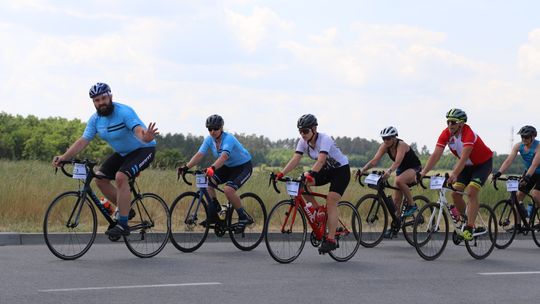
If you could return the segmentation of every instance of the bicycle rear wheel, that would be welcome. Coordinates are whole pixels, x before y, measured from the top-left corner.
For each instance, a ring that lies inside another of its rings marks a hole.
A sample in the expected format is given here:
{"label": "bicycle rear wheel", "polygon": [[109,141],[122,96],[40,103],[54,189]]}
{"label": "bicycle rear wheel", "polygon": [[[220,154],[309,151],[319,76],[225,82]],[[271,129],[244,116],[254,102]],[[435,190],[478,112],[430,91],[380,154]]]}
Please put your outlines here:
{"label": "bicycle rear wheel", "polygon": [[438,203],[429,203],[420,209],[416,217],[413,228],[413,239],[416,250],[420,256],[426,260],[433,260],[439,257],[445,249],[448,240],[449,232],[448,228],[449,228],[447,215]]}
{"label": "bicycle rear wheel", "polygon": [[[402,223],[401,225],[403,234],[406,241],[412,246],[414,246],[413,233],[413,228],[415,219],[418,214],[418,211],[412,215],[408,217],[402,219]],[[424,196],[420,195],[418,195],[413,197],[413,201],[419,210],[424,206],[429,203],[429,199]]]}
{"label": "bicycle rear wheel", "polygon": [[141,258],[148,258],[157,255],[165,246],[169,238],[170,228],[170,219],[168,207],[162,198],[155,194],[151,193],[144,193],[139,198],[135,198],[131,204],[131,209],[135,210],[136,214],[129,222],[131,235],[123,237],[126,245],[133,254]]}
{"label": "bicycle rear wheel", "polygon": [[515,227],[517,222],[518,223],[516,210],[514,208],[511,200],[502,200],[495,205],[493,209],[496,217],[496,222],[498,227],[496,240],[495,247],[499,249],[504,249],[508,247],[513,241],[516,235],[517,231]]}
{"label": "bicycle rear wheel", "polygon": [[73,260],[78,258],[85,254],[90,248],[94,241],[97,233],[97,222],[96,213],[88,198],[83,200],[83,194],[75,191],[66,192],[56,197],[49,206],[45,214],[43,226],[44,239],[49,250],[58,258],[66,260]]}
{"label": "bicycle rear wheel", "polygon": [[530,221],[530,224],[532,228],[532,236],[535,243],[539,248],[540,246],[540,208],[534,207]]}
{"label": "bicycle rear wheel", "polygon": [[[242,206],[249,216],[253,221],[253,223],[248,225],[241,231],[229,230],[229,234],[232,242],[239,249],[245,251],[249,251],[257,247],[264,238],[264,230],[267,218],[266,208],[261,198],[253,193],[243,193],[240,197]],[[227,222],[230,223],[233,228],[238,221],[238,213],[232,210],[229,212]]]}
{"label": "bicycle rear wheel", "polygon": [[480,204],[479,210],[476,218],[474,227],[473,240],[469,241],[465,241],[465,245],[470,255],[476,259],[483,259],[490,255],[495,246],[497,235],[497,226],[495,214],[491,208],[485,204]]}
{"label": "bicycle rear wheel", "polygon": [[388,212],[384,204],[383,205],[376,194],[367,194],[360,198],[356,205],[357,212],[362,220],[361,236],[360,243],[363,247],[370,248],[377,246],[382,241],[384,232],[387,228],[388,222]]}
{"label": "bicycle rear wheel", "polygon": [[307,236],[307,225],[305,216],[300,210],[295,208],[295,203],[291,200],[284,200],[275,205],[269,213],[265,233],[265,241],[267,249],[273,259],[280,263],[289,263],[295,260],[301,253],[305,244]]}
{"label": "bicycle rear wheel", "polygon": [[179,250],[183,252],[192,252],[200,248],[208,236],[209,226],[201,226],[200,223],[207,219],[206,203],[202,197],[200,203],[198,201],[200,194],[193,192],[185,192],[176,198],[170,208],[171,224],[171,234],[170,239],[172,244]]}
{"label": "bicycle rear wheel", "polygon": [[360,245],[361,233],[361,220],[357,210],[350,202],[342,201],[337,204],[338,214],[338,224],[336,231],[335,239],[337,243],[337,247],[335,250],[328,252],[331,258],[339,262],[347,261],[355,255]]}

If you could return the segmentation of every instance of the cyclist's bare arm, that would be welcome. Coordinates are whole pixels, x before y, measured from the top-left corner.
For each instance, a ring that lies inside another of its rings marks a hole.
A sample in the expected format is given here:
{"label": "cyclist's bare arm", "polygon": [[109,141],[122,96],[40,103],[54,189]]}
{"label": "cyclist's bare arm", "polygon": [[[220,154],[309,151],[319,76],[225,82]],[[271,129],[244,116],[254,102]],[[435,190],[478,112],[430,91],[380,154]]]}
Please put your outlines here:
{"label": "cyclist's bare arm", "polygon": [[286,175],[289,172],[295,168],[300,162],[303,155],[299,153],[295,152],[292,158],[291,159],[284,168],[283,167],[282,173]]}
{"label": "cyclist's bare arm", "polygon": [[151,122],[148,127],[149,128],[145,129],[141,126],[140,125],[136,127],[135,128],[134,132],[137,137],[144,142],[148,143],[155,139],[155,136],[159,134],[158,130],[155,126],[156,123]]}
{"label": "cyclist's bare arm", "polygon": [[499,167],[499,172],[504,173],[512,163],[515,159],[517,155],[519,149],[520,143],[516,144],[515,144],[510,153],[502,164],[500,168]]}
{"label": "cyclist's bare arm", "polygon": [[224,164],[229,158],[229,154],[224,152],[222,152],[222,153],[216,160],[212,165],[215,169],[222,167]]}
{"label": "cyclist's bare arm", "polygon": [[205,154],[201,152],[197,152],[190,160],[186,165],[188,168],[192,168],[192,167],[197,165],[205,156]]}
{"label": "cyclist's bare arm", "polygon": [[535,150],[535,155],[531,164],[531,165],[527,171],[526,174],[532,176],[540,164],[540,152],[539,154],[540,148],[539,150],[540,145],[538,145],[536,151]]}
{"label": "cyclist's bare arm", "polygon": [[83,150],[89,143],[90,142],[86,139],[81,137],[72,144],[64,154],[59,156],[55,156],[53,159],[52,165],[59,168],[61,160],[62,161],[68,160],[70,159],[77,154]]}
{"label": "cyclist's bare arm", "polygon": [[327,153],[319,153],[317,160],[313,166],[312,169],[312,171],[317,172],[319,172],[323,167],[326,162],[328,156]]}
{"label": "cyclist's bare arm", "polygon": [[461,155],[453,170],[451,174],[452,175],[456,176],[460,174],[464,168],[466,164],[467,160],[469,160],[470,154],[472,153],[473,147],[472,145],[463,148]]}
{"label": "cyclist's bare arm", "polygon": [[421,173],[422,176],[425,176],[437,163],[440,159],[444,151],[444,147],[438,146],[437,144],[434,151],[429,158],[424,168]]}
{"label": "cyclist's bare arm", "polygon": [[393,172],[399,167],[409,147],[406,143],[402,142],[400,142],[397,148],[395,160],[391,166],[388,171]]}
{"label": "cyclist's bare arm", "polygon": [[381,144],[378,150],[373,158],[362,167],[361,171],[364,172],[375,166],[380,160],[386,151],[386,146],[385,148],[384,144]]}

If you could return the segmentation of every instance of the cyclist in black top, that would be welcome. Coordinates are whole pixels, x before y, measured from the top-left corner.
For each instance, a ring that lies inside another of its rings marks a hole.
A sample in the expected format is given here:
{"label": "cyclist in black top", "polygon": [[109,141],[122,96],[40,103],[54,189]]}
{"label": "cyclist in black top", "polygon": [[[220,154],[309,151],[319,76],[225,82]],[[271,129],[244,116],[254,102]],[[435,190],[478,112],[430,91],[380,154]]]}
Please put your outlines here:
{"label": "cyclist in black top", "polygon": [[[411,216],[417,209],[417,205],[410,205],[413,201],[411,192],[408,185],[416,182],[416,174],[421,171],[421,163],[414,151],[409,145],[397,137],[398,133],[397,128],[390,126],[383,129],[380,133],[383,141],[374,157],[356,173],[359,175],[373,167],[378,163],[386,152],[393,162],[389,169],[387,169],[381,178],[386,179],[396,170],[395,186],[401,190],[394,190],[393,200],[396,207],[396,212],[400,212],[401,208],[401,203],[404,194],[408,205],[403,216]],[[400,214],[395,215],[400,216]]]}

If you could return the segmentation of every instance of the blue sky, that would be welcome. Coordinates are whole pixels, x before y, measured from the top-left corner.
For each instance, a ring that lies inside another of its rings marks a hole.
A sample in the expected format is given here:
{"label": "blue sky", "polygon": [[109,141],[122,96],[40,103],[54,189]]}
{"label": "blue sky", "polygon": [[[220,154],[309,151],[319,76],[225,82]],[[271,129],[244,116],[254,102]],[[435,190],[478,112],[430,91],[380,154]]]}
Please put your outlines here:
{"label": "blue sky", "polygon": [[145,122],[156,121],[161,132],[205,134],[204,121],[209,114],[220,113],[225,119],[227,129],[233,132],[264,135],[272,139],[297,137],[296,120],[303,113],[314,113],[319,119],[319,130],[334,136],[356,136],[379,140],[378,132],[387,125],[395,125],[404,140],[433,148],[438,135],[445,126],[444,112],[453,107],[460,107],[468,113],[470,125],[497,153],[508,153],[513,128],[515,133],[524,123],[537,126],[540,115],[540,20],[537,16],[540,6],[538,1],[153,1],[2,1],[0,14],[0,111],[14,114],[76,118],[86,121],[94,110],[87,94],[89,87],[97,81],[107,82],[112,87],[115,100],[131,105]]}

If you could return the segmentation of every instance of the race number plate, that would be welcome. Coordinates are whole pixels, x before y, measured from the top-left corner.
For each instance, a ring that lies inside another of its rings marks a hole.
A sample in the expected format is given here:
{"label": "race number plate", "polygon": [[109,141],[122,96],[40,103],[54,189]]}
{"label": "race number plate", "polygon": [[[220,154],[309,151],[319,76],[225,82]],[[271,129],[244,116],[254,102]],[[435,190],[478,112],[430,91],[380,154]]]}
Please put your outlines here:
{"label": "race number plate", "polygon": [[85,180],[87,176],[86,167],[84,164],[76,163],[75,163],[73,168],[73,172],[72,174],[74,179]]}
{"label": "race number plate", "polygon": [[208,180],[206,175],[204,174],[198,174],[194,177],[196,177],[196,187],[199,188],[207,188],[208,186]]}
{"label": "race number plate", "polygon": [[290,181],[286,182],[286,186],[288,194],[293,196],[297,196],[298,195],[300,183],[299,182],[295,182]]}
{"label": "race number plate", "polygon": [[364,180],[366,184],[371,185],[377,185],[379,180],[381,177],[380,175],[371,173]]}
{"label": "race number plate", "polygon": [[437,189],[442,189],[445,179],[444,177],[440,176],[432,176],[430,179],[430,189],[439,190]]}
{"label": "race number plate", "polygon": [[508,192],[514,192],[518,191],[519,184],[518,180],[507,180],[506,183],[506,187]]}

